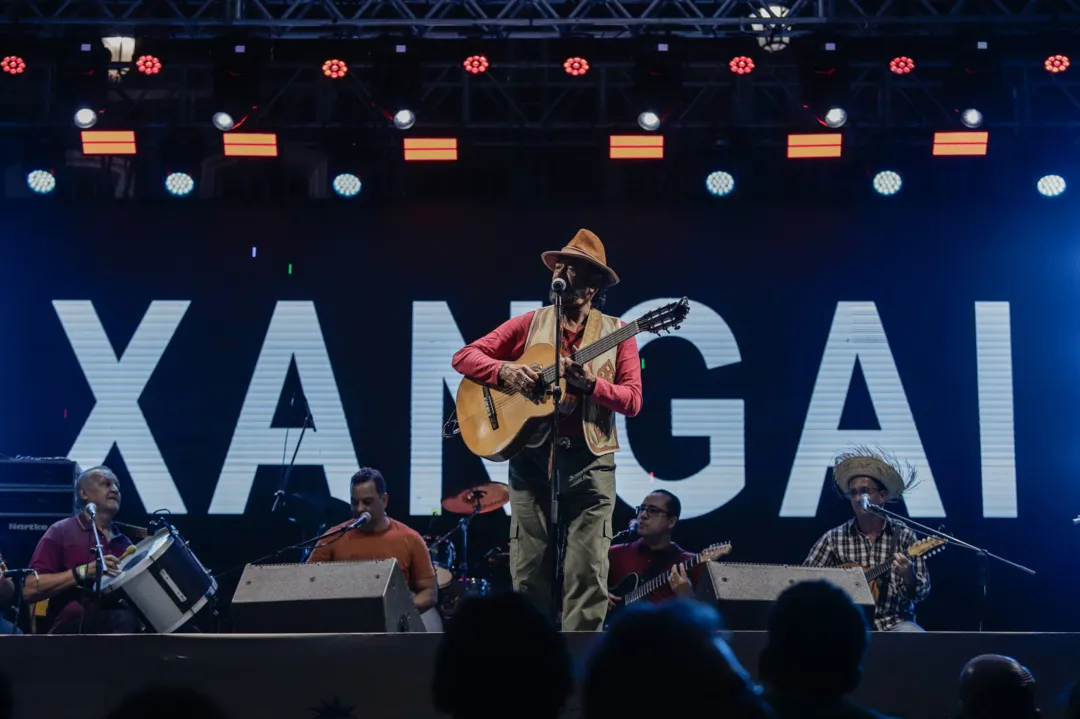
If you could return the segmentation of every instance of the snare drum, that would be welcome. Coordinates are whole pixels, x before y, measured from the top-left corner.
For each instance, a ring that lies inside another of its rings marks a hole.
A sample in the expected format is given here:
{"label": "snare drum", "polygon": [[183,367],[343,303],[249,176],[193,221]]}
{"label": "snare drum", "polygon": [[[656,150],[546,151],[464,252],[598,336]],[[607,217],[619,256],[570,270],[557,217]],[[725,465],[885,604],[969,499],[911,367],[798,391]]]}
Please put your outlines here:
{"label": "snare drum", "polygon": [[120,562],[119,574],[102,578],[101,589],[103,595],[116,594],[139,616],[148,629],[161,634],[172,633],[197,614],[217,592],[217,583],[200,563],[180,536],[165,528],[139,542],[135,547],[135,551]]}
{"label": "snare drum", "polygon": [[[434,547],[429,546],[429,551],[435,571],[437,586],[441,589],[447,588],[454,578],[455,552],[453,544],[449,541],[444,541],[441,545]],[[429,542],[433,540],[431,538],[427,538]]]}

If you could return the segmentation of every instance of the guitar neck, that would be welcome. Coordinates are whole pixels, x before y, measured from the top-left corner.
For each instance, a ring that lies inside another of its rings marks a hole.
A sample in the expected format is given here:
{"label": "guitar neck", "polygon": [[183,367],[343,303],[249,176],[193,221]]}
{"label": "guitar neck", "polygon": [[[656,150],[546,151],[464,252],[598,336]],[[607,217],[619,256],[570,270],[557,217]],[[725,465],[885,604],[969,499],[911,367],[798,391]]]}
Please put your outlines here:
{"label": "guitar neck", "polygon": [[[572,353],[571,358],[576,363],[583,364],[592,360],[629,339],[640,332],[638,322],[634,321],[588,345]],[[552,383],[555,379],[555,365],[546,367],[543,371],[543,382]]]}
{"label": "guitar neck", "polygon": [[[628,604],[641,599],[647,596],[668,582],[668,577],[666,573],[662,573],[628,593],[624,599],[624,604]],[[683,563],[686,569],[689,570],[701,563],[701,554],[699,554]]]}

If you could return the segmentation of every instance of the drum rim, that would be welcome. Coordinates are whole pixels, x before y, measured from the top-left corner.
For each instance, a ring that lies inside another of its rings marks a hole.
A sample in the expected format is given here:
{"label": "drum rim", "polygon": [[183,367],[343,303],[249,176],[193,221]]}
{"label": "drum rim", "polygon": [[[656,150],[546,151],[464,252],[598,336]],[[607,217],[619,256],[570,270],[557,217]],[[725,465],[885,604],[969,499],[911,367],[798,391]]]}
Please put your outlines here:
{"label": "drum rim", "polygon": [[[176,537],[172,535],[166,527],[145,538],[135,545],[136,549],[132,556],[138,553],[138,546],[144,543],[152,543],[163,535],[169,535],[158,549],[144,557],[140,564],[151,564],[159,559],[176,541]],[[103,578],[101,589],[102,593],[119,589],[136,577],[142,575],[143,571],[132,571],[137,568],[125,566],[117,576]]]}

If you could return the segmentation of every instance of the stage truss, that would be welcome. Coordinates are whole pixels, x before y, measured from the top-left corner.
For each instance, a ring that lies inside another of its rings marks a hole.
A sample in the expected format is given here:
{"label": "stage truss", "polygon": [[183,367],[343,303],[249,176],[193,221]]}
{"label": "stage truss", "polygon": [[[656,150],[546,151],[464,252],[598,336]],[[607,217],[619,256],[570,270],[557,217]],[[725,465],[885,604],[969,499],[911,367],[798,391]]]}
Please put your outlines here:
{"label": "stage truss", "polygon": [[797,0],[789,3],[784,18],[770,12],[771,3],[742,0],[428,0],[79,0],[10,0],[2,3],[1,23],[60,35],[73,27],[140,32],[163,29],[173,38],[215,37],[223,32],[258,31],[279,38],[321,38],[370,37],[393,31],[426,38],[626,37],[653,31],[681,37],[718,37],[747,33],[751,15],[757,24],[768,26],[791,25],[794,33],[826,30],[837,34],[922,33],[977,27],[1008,32],[1042,29],[1060,30],[1080,23],[1080,3],[1074,0]]}
{"label": "stage truss", "polygon": [[[632,63],[597,61],[584,77],[568,77],[558,62],[502,63],[480,77],[465,73],[457,63],[424,63],[418,67],[415,87],[408,105],[419,119],[411,135],[464,136],[477,143],[563,144],[596,143],[610,132],[640,132],[635,118],[645,107],[635,89]],[[955,69],[944,63],[924,63],[916,74],[901,77],[890,73],[882,63],[854,62],[850,67],[851,89],[840,101],[850,117],[846,131],[879,142],[881,133],[923,133],[933,130],[960,129],[959,112],[972,104],[985,115],[987,129],[1019,132],[1027,129],[1074,128],[1080,125],[1080,72],[1053,76],[1035,61],[1006,63],[999,68],[1000,81],[971,101],[961,98],[949,79]],[[709,142],[730,132],[761,130],[820,130],[821,107],[808,107],[798,67],[778,58],[744,77],[736,77],[721,63],[686,63],[681,88],[666,107],[651,108],[664,116],[662,132],[679,135],[684,143]],[[366,134],[401,135],[389,120],[398,107],[379,94],[376,68],[353,67],[345,79],[332,81],[313,63],[271,63],[262,68],[257,107],[250,112],[244,127],[253,131],[347,131],[359,138]],[[212,133],[210,118],[215,110],[212,67],[208,64],[167,64],[161,75],[146,81],[132,73],[109,89],[108,109],[97,129],[173,130],[202,128]],[[43,67],[30,77],[0,77],[0,127],[70,131],[73,110],[57,95],[57,67]]]}

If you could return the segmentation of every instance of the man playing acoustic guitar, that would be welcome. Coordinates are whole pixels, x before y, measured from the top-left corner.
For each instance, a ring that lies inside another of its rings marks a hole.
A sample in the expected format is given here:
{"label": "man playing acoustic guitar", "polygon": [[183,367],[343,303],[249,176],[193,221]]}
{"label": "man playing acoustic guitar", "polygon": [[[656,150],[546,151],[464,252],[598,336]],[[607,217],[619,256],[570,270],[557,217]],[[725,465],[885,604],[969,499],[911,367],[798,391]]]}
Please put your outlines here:
{"label": "man playing acoustic guitar", "polygon": [[[637,540],[612,547],[609,553],[610,564],[609,583],[613,588],[622,583],[626,577],[635,574],[644,581],[664,574],[667,578],[667,583],[645,597],[646,601],[657,603],[677,598],[694,598],[694,582],[702,570],[702,565],[692,568],[688,575],[684,563],[695,558],[695,554],[684,550],[670,539],[681,512],[681,502],[673,493],[661,489],[650,493],[636,509],[638,513]],[[614,608],[620,597],[609,595],[609,611]]]}
{"label": "man playing acoustic guitar", "polygon": [[[640,411],[642,400],[640,364],[636,341],[631,338],[582,366],[562,356],[562,372],[568,383],[559,424],[559,468],[563,490],[559,520],[568,528],[564,566],[562,629],[566,631],[598,631],[603,627],[607,604],[608,551],[612,537],[611,518],[616,496],[614,452],[619,449],[613,412],[633,417]],[[525,594],[544,612],[550,607],[555,546],[549,541],[551,437],[536,446],[526,447],[510,459],[509,485],[511,500],[510,561],[514,590]],[[606,251],[596,234],[582,229],[562,250],[542,253],[544,264],[568,285],[563,297],[561,354],[567,354],[618,330],[624,323],[600,312],[605,290],[620,280],[606,264]],[[468,379],[481,383],[529,393],[540,378],[541,367],[514,363],[533,343],[555,344],[555,307],[551,305],[512,319],[456,353],[451,365]]]}
{"label": "man playing acoustic guitar", "polygon": [[812,566],[856,565],[868,570],[889,563],[891,571],[881,578],[874,620],[875,629],[882,631],[924,631],[915,621],[914,605],[928,597],[931,580],[923,557],[909,558],[908,549],[917,542],[915,534],[902,522],[879,514],[863,507],[863,495],[875,506],[898,499],[917,484],[916,473],[913,467],[901,468],[896,460],[880,450],[858,448],[838,457],[832,472],[838,491],[849,500],[855,515],[853,519],[825,533],[812,548],[803,565]]}

